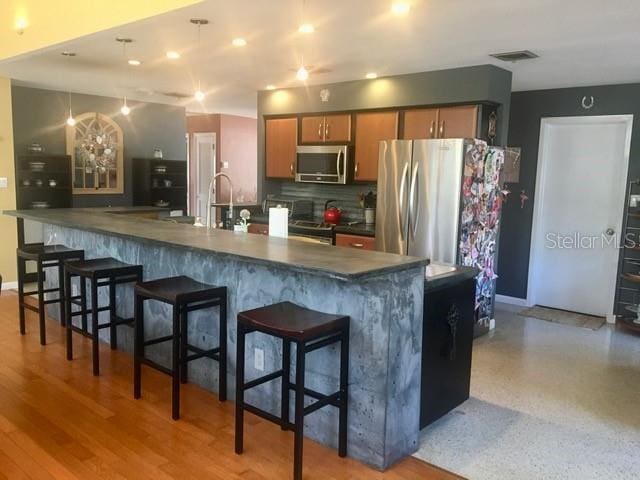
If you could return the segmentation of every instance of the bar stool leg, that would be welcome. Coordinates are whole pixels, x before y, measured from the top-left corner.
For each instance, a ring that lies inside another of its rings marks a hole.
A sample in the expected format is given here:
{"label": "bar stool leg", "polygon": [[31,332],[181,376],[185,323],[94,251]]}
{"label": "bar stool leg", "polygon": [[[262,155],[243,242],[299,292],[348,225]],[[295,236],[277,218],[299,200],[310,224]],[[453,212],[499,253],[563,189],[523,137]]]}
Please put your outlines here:
{"label": "bar stool leg", "polygon": [[65,306],[64,310],[65,312],[66,340],[66,354],[67,360],[73,360],[72,329],[72,319],[71,312],[72,314],[71,293],[71,274],[64,269],[64,282],[65,296],[64,300]]}
{"label": "bar stool leg", "polygon": [[85,277],[79,276],[80,284],[81,306],[81,312],[82,310],[81,318],[82,322],[81,323],[81,327],[85,334],[88,332],[87,306],[87,300],[86,281]]}
{"label": "bar stool leg", "polygon": [[25,320],[24,293],[24,284],[26,272],[26,262],[22,257],[18,257],[17,265],[18,269],[18,288],[19,310],[19,318],[20,334],[25,336],[26,332]]}
{"label": "bar stool leg", "polygon": [[62,327],[66,326],[66,316],[64,310],[65,306],[64,279],[63,260],[60,260],[57,265],[58,271],[58,289],[59,301],[60,321]]}
{"label": "bar stool leg", "polygon": [[99,376],[99,323],[98,300],[98,293],[97,280],[93,278],[91,280],[91,306],[92,326],[92,330],[91,334],[92,338],[93,376]]}
{"label": "bar stool leg", "polygon": [[341,342],[340,369],[340,396],[339,419],[339,431],[338,452],[340,457],[345,457],[347,453],[347,437],[348,427],[347,423],[348,403],[348,382],[349,360],[349,325],[342,331]]}
{"label": "bar stool leg", "polygon": [[304,389],[305,367],[305,346],[304,342],[296,342],[296,374],[295,397],[294,456],[294,480],[302,480],[302,475],[303,448],[304,428]]}
{"label": "bar stool leg", "polygon": [[110,328],[110,345],[112,350],[117,350],[117,335],[116,314],[116,289],[115,280],[112,276],[109,279],[109,296]]}
{"label": "bar stool leg", "polygon": [[180,379],[181,383],[186,384],[188,377],[188,364],[187,360],[188,350],[188,312],[185,305],[185,308],[181,311],[180,316],[180,367],[179,365],[180,373]]}
{"label": "bar stool leg", "polygon": [[219,401],[226,401],[227,397],[227,296],[226,291],[220,305],[219,320],[219,343],[220,347],[219,354]]}
{"label": "bar stool leg", "polygon": [[291,345],[289,340],[283,338],[283,354],[282,367],[283,371],[281,387],[281,419],[283,423],[281,427],[282,431],[288,428],[284,423],[289,423],[290,397],[290,353]]}
{"label": "bar stool leg", "polygon": [[245,332],[243,326],[238,323],[237,330],[237,347],[236,370],[236,396],[235,419],[235,454],[243,454],[243,431],[244,409],[244,385],[245,363]]}
{"label": "bar stool leg", "polygon": [[44,286],[44,275],[43,266],[41,261],[37,261],[37,275],[38,297],[38,309],[40,332],[40,342],[42,346],[46,345],[46,334],[45,315],[44,292],[43,294]]}
{"label": "bar stool leg", "polygon": [[138,400],[141,396],[141,359],[144,355],[144,301],[142,297],[138,295],[135,295],[134,306],[134,398]]}
{"label": "bar stool leg", "polygon": [[180,339],[182,333],[180,331],[180,313],[181,305],[178,304],[173,306],[173,333],[172,366],[172,417],[175,421],[179,419],[180,403]]}

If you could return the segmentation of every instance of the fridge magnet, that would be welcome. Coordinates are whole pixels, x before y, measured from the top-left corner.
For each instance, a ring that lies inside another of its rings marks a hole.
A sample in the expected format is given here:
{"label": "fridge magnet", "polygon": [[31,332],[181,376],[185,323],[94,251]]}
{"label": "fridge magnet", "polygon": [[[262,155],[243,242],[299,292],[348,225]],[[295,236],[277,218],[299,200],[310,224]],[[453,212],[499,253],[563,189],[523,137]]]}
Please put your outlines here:
{"label": "fridge magnet", "polygon": [[522,209],[524,209],[525,203],[525,202],[530,198],[526,195],[525,190],[521,190],[520,196],[521,208]]}

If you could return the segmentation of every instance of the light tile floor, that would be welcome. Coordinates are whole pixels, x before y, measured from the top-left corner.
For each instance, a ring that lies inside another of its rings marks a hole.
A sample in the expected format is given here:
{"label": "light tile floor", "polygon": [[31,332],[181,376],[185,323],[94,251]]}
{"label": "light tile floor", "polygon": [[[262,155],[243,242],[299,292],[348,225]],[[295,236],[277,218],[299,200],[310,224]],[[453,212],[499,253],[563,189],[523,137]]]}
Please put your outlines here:
{"label": "light tile floor", "polygon": [[620,479],[640,479],[640,338],[607,324],[596,331],[517,316],[516,307],[499,305],[496,314],[496,330],[475,342],[473,356],[471,399],[424,430],[416,457],[474,480],[543,479],[615,480]]}

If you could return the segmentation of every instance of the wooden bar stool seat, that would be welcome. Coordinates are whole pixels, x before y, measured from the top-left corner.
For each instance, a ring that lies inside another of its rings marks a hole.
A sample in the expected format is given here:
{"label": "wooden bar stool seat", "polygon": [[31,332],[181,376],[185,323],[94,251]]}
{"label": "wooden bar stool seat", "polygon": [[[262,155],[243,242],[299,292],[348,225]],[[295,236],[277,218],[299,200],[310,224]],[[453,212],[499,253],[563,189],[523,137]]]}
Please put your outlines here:
{"label": "wooden bar stool seat", "polygon": [[[110,343],[112,351],[117,349],[117,327],[121,325],[132,326],[134,318],[120,318],[116,313],[116,289],[117,285],[135,282],[142,280],[143,269],[141,265],[133,265],[122,262],[114,258],[107,257],[95,259],[75,261],[68,261],[64,263],[65,291],[71,293],[71,279],[78,276],[80,280],[80,296],[72,298],[70,293],[66,298],[67,360],[73,360],[73,342],[72,333],[76,332],[92,339],[93,375],[99,375],[99,331],[105,328],[110,328]],[[99,303],[98,288],[107,287],[109,296],[109,304],[100,308]],[[99,324],[99,312],[109,311],[109,322]],[[86,283],[88,279],[91,292],[91,308],[87,309],[87,300]],[[72,321],[74,316],[81,316],[81,327],[75,326]],[[88,329],[88,314],[91,314],[92,328]],[[79,311],[72,311],[72,304],[81,307]]]}
{"label": "wooden bar stool seat", "polygon": [[[25,317],[25,308],[37,312],[39,317],[40,337],[41,346],[46,344],[45,316],[46,318],[45,306],[54,303],[59,303],[61,324],[65,326],[64,303],[64,295],[63,262],[70,259],[80,260],[84,258],[84,250],[69,248],[63,245],[46,245],[40,243],[22,245],[17,250],[18,276],[19,314],[20,332],[23,336],[26,332]],[[25,292],[24,289],[26,281],[26,261],[36,262],[37,285],[36,290]],[[44,271],[49,268],[58,268],[58,287],[44,289]],[[25,302],[25,297],[38,295],[38,307]],[[57,298],[51,299],[45,299],[45,294],[57,292]]]}
{"label": "wooden bar stool seat", "polygon": [[[205,284],[184,276],[178,276],[137,283],[135,287],[135,330],[134,353],[134,398],[141,398],[141,364],[147,365],[171,376],[172,380],[172,418],[178,421],[180,414],[180,393],[179,384],[187,382],[188,362],[205,357],[219,361],[219,388],[218,392],[220,401],[226,401],[227,343],[227,288]],[[209,349],[202,349],[188,343],[188,312],[210,308],[219,306],[219,346]],[[144,305],[145,300],[155,300],[171,305],[173,310],[172,334],[166,336],[144,340]],[[173,342],[172,355],[172,367],[168,368],[145,357],[145,347],[169,341]]]}
{"label": "wooden bar stool seat", "polygon": [[[283,302],[239,313],[237,329],[238,335],[237,356],[235,450],[237,454],[243,453],[243,423],[245,410],[280,425],[283,430],[294,430],[294,461],[293,476],[295,480],[302,479],[302,463],[304,416],[329,405],[339,408],[338,454],[342,457],[346,456],[347,450],[348,373],[349,357],[349,331],[350,317],[319,312],[304,308],[289,302]],[[283,352],[282,369],[247,382],[244,377],[245,347],[245,336],[253,332],[259,332],[281,338],[283,342]],[[329,394],[321,393],[305,387],[305,360],[306,354],[337,342],[341,344],[339,383],[339,391]],[[244,392],[257,386],[281,378],[281,413],[280,417],[274,415],[244,401]],[[290,354],[291,342],[296,344],[296,365],[295,384],[290,381]],[[295,394],[294,423],[289,422],[289,396],[292,389]],[[305,396],[316,400],[305,407]]]}

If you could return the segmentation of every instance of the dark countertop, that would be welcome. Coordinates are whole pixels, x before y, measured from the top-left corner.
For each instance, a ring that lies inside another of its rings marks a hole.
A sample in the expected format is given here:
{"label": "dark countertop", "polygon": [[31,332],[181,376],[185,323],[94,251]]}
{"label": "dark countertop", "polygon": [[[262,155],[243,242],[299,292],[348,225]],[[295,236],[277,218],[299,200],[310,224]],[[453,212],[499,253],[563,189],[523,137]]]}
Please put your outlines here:
{"label": "dark countertop", "polygon": [[352,225],[344,224],[337,225],[334,229],[335,233],[375,237],[375,224],[366,224],[363,222]]}
{"label": "dark countertop", "polygon": [[324,275],[343,280],[353,280],[426,266],[426,259],[386,253],[343,248],[332,248],[328,246],[272,237],[234,232],[220,229],[208,230],[204,228],[123,215],[113,215],[113,213],[126,213],[126,208],[72,208],[60,209],[5,211],[6,215],[28,219],[37,222],[121,237],[152,244],[160,244],[188,250],[194,250],[235,256],[242,260],[288,268],[295,271]]}
{"label": "dark countertop", "polygon": [[456,265],[432,263],[427,266],[426,271],[425,292],[445,287],[454,285],[463,281],[473,278],[478,274],[478,270],[474,267],[468,267]]}

